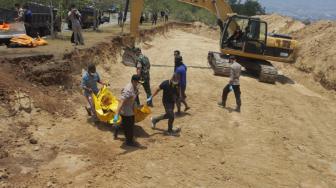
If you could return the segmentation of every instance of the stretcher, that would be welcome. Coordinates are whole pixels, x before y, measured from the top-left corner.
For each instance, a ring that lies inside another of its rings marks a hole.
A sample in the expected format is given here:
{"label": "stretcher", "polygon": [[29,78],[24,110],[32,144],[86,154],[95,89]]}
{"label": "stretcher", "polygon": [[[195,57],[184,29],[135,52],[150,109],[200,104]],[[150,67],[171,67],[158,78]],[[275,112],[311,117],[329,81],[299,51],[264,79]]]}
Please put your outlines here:
{"label": "stretcher", "polygon": [[[94,105],[96,114],[98,119],[102,122],[110,124],[114,124],[113,120],[114,116],[119,104],[119,101],[106,86],[103,86],[97,95],[92,94],[93,104]],[[151,114],[151,109],[146,105],[142,106],[141,106],[134,109],[135,113],[135,122],[137,123],[142,121],[145,120],[148,115]],[[121,117],[119,115],[119,118],[116,124],[120,125],[121,121]]]}

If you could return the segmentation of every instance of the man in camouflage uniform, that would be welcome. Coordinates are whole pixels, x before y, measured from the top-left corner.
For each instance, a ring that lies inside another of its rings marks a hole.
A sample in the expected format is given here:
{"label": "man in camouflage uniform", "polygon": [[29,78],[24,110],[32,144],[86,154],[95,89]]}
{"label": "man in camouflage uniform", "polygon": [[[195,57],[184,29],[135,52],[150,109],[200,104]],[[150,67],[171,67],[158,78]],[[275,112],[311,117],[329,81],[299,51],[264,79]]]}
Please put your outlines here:
{"label": "man in camouflage uniform", "polygon": [[[140,48],[136,48],[135,50],[137,58],[136,66],[137,70],[137,75],[139,75],[141,79],[142,83],[143,86],[146,93],[148,99],[151,95],[152,96],[150,85],[150,63],[148,57],[147,57],[144,55],[142,53]],[[152,99],[146,102],[148,106],[153,107]],[[139,98],[137,98],[137,102],[140,106],[140,103]]]}

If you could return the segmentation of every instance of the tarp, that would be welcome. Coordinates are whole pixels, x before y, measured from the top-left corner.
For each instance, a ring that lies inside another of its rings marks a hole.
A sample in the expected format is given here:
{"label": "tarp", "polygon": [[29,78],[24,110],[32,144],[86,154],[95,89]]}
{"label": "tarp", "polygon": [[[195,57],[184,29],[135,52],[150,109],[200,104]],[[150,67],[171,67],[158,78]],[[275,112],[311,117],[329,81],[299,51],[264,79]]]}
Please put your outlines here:
{"label": "tarp", "polygon": [[15,47],[33,47],[46,45],[48,44],[47,41],[39,37],[35,39],[27,35],[19,35],[21,36],[14,37],[10,39],[10,46]]}
{"label": "tarp", "polygon": [[[94,103],[97,116],[100,121],[105,122],[111,124],[113,124],[113,120],[114,116],[119,104],[118,100],[106,86],[104,86],[99,92],[97,95],[92,94],[92,98]],[[151,115],[151,109],[146,105],[133,109],[135,110],[135,123],[140,122],[144,120],[150,113]],[[121,120],[120,116],[117,124],[120,124]]]}

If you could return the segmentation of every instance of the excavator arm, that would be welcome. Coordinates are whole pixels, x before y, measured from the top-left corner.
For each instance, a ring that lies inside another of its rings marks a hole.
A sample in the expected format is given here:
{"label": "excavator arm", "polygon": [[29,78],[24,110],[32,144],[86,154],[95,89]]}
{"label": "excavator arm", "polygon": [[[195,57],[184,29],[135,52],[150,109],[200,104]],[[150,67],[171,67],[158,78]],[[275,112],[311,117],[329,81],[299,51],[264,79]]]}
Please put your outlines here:
{"label": "excavator arm", "polygon": [[139,35],[139,25],[140,19],[144,6],[144,0],[130,0],[131,2],[131,13],[130,28],[131,36],[135,38],[137,38]]}
{"label": "excavator arm", "polygon": [[[193,5],[202,8],[206,9],[212,13],[216,15],[218,20],[225,21],[228,17],[229,14],[233,14],[234,13],[231,8],[231,6],[225,1],[227,0],[178,0],[179,2]],[[139,34],[139,23],[142,11],[143,11],[144,4],[144,0],[131,0],[131,22],[130,20],[131,27],[130,25],[131,36],[136,38]]]}
{"label": "excavator arm", "polygon": [[233,13],[231,6],[225,1],[227,0],[177,0],[180,2],[190,4],[194,6],[206,9],[210,12],[217,16],[217,19],[219,19],[223,21],[227,19],[228,18],[228,14],[233,14],[234,12]]}

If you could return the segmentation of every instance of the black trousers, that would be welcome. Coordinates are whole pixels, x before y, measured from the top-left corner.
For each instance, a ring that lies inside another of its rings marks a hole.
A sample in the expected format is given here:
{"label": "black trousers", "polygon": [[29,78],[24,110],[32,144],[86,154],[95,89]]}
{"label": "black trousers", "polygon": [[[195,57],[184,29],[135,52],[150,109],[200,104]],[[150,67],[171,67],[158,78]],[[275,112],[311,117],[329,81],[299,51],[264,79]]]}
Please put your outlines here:
{"label": "black trousers", "polygon": [[134,128],[135,118],[134,116],[121,116],[122,118],[121,126],[123,127],[125,136],[126,138],[126,143],[129,144],[133,143],[134,132]]}
{"label": "black trousers", "polygon": [[186,86],[181,86],[180,89],[179,97],[178,98],[176,104],[178,111],[179,113],[181,108],[181,103],[185,105],[186,108],[188,106],[186,102],[186,97],[187,97],[185,93],[186,89]]}
{"label": "black trousers", "polygon": [[161,115],[157,117],[153,118],[154,123],[156,123],[162,120],[167,119],[168,119],[168,131],[172,131],[173,130],[174,114],[174,108],[175,104],[173,103],[163,103],[165,110],[165,114]]}
{"label": "black trousers", "polygon": [[[232,85],[233,90],[235,95],[236,101],[237,106],[240,107],[241,105],[241,96],[240,85]],[[227,97],[230,91],[230,84],[229,84],[223,89],[222,100],[224,106],[226,105]]]}
{"label": "black trousers", "polygon": [[[144,79],[144,83],[142,85],[146,93],[147,99],[151,96],[152,96],[150,85],[150,79]],[[138,105],[140,105],[140,100],[138,95],[135,100]],[[152,101],[149,101],[147,104],[150,105],[148,104],[152,104]]]}
{"label": "black trousers", "polygon": [[157,23],[157,19],[153,19],[152,21],[152,25],[156,24],[154,25],[156,25]]}
{"label": "black trousers", "polygon": [[146,93],[148,99],[151,95],[152,95],[150,85],[150,79],[145,79],[143,84],[142,84]]}
{"label": "black trousers", "polygon": [[26,32],[27,35],[33,37],[32,28],[31,24],[24,24]]}

